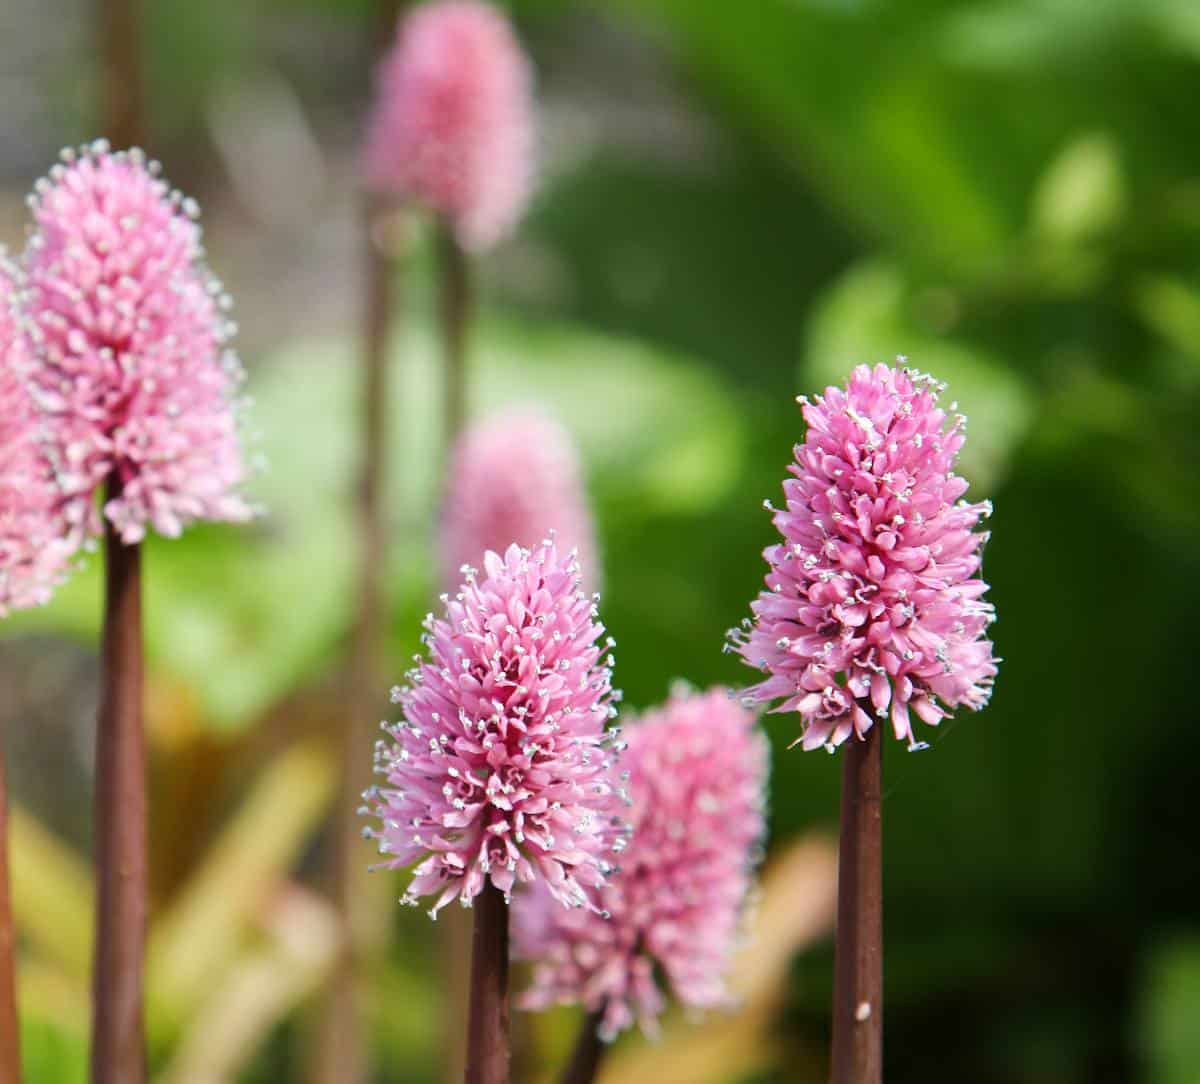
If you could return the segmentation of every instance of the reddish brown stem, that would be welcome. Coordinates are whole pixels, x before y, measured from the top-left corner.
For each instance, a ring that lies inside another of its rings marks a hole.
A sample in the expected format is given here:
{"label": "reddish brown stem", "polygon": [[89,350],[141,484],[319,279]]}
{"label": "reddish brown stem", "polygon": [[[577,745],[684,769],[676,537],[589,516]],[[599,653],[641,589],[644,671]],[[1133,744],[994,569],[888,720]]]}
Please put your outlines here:
{"label": "reddish brown stem", "polygon": [[20,1084],[21,1076],[19,1034],[16,993],[16,932],[11,909],[8,868],[8,836],[5,762],[2,742],[0,742],[0,1082],[7,1084]]}
{"label": "reddish brown stem", "polygon": [[[369,1057],[359,993],[366,936],[373,896],[365,882],[367,854],[361,838],[362,820],[358,813],[362,792],[371,782],[372,721],[377,718],[383,682],[380,654],[384,618],[383,583],[386,543],[384,465],[387,454],[388,345],[393,322],[393,279],[391,261],[378,234],[384,207],[368,194],[362,202],[363,283],[360,425],[362,440],[356,512],[360,551],[357,617],[353,631],[346,716],[337,720],[341,779],[334,830],[332,893],[342,921],[344,941],[323,1006],[313,1077],[316,1084],[360,1084],[368,1078]],[[369,53],[377,60],[392,39],[400,6],[399,0],[378,0],[369,31]]]}
{"label": "reddish brown stem", "polygon": [[602,1012],[596,1012],[588,1015],[583,1022],[569,1063],[561,1077],[561,1084],[593,1084],[608,1046],[600,1037],[599,1030],[602,1018]]}
{"label": "reddish brown stem", "polygon": [[444,428],[447,449],[457,436],[465,422],[467,411],[467,345],[472,297],[468,260],[451,227],[443,221],[438,230],[439,267],[440,275],[439,299],[444,358]]}
{"label": "reddish brown stem", "polygon": [[104,113],[105,133],[115,147],[122,148],[144,144],[144,96],[141,73],[140,0],[100,0],[100,28],[104,91]]}
{"label": "reddish brown stem", "polygon": [[509,1014],[508,993],[509,949],[508,906],[502,893],[489,881],[474,902],[474,917],[465,1084],[507,1084],[509,1077]]}
{"label": "reddish brown stem", "polygon": [[882,1079],[882,1027],[883,1023],[881,773],[882,748],[881,723],[874,724],[863,741],[851,739],[843,747],[844,766],[841,801],[837,917],[833,1013],[831,1084],[879,1084]]}
{"label": "reddish brown stem", "polygon": [[442,1079],[448,1084],[461,1084],[465,1065],[465,1050],[460,1040],[461,1024],[467,1010],[471,963],[472,924],[471,911],[455,907],[443,910],[437,924],[438,967],[443,997],[441,1019]]}
{"label": "reddish brown stem", "polygon": [[[467,398],[467,362],[466,355],[471,303],[470,280],[467,258],[448,223],[442,222],[438,224],[437,239],[439,266],[439,309],[444,360],[443,379],[444,399],[443,434],[446,456],[465,422]],[[440,933],[442,983],[444,992],[445,1046],[447,1053],[444,1066],[448,1083],[460,1079],[462,1070],[461,1047],[456,1046],[452,1038],[453,1022],[460,1019],[467,1000],[466,982],[467,924],[451,916]]]}
{"label": "reddish brown stem", "polygon": [[[142,711],[143,667],[139,546],[123,544],[111,524],[105,523],[105,605],[102,645],[101,695],[96,741],[94,838],[97,902],[96,934],[94,951],[91,1077],[93,1084],[140,1084],[145,1078],[142,987],[147,906],[147,846],[145,749]],[[120,492],[113,482],[109,495]]]}
{"label": "reddish brown stem", "polygon": [[361,838],[363,819],[357,812],[365,788],[371,783],[372,725],[382,708],[381,644],[384,616],[383,589],[386,543],[386,520],[383,482],[387,445],[387,353],[392,321],[392,266],[375,233],[381,210],[370,198],[364,204],[365,257],[361,413],[362,446],[357,511],[360,556],[358,610],[352,643],[346,716],[337,720],[341,777],[334,845],[334,897],[343,921],[345,941],[326,1002],[316,1080],[328,1084],[357,1084],[367,1078],[368,1060],[357,987],[361,980],[363,931],[369,924],[372,895],[365,881],[370,856]]}

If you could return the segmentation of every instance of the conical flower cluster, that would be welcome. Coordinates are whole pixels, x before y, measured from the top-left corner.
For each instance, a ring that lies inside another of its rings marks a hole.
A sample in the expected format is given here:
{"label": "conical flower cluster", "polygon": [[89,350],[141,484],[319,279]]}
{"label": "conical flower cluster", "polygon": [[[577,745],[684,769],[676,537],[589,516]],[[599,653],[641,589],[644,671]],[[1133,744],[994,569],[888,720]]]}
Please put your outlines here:
{"label": "conical flower cluster", "polygon": [[245,475],[233,400],[242,375],[239,363],[225,343],[233,328],[222,312],[227,300],[204,266],[195,204],[170,189],[139,151],[111,153],[102,141],[76,152],[68,151],[30,198],[36,226],[25,256],[29,313],[40,340],[33,380],[35,401],[44,416],[65,513],[77,534],[98,532],[94,496],[110,477],[116,484],[103,511],[127,544],[139,541],[149,527],[173,537],[191,520],[243,520],[252,512],[238,491]]}
{"label": "conical flower cluster", "polygon": [[0,253],[0,617],[10,610],[46,603],[73,550],[65,537],[65,526],[59,513],[60,495],[43,448],[42,428],[27,388],[33,364],[32,342],[18,307],[17,274]]}
{"label": "conical flower cluster", "polygon": [[586,584],[594,584],[597,574],[593,525],[584,490],[578,456],[569,434],[556,420],[528,408],[499,414],[472,425],[459,438],[452,454],[440,528],[440,554],[443,583],[448,587],[459,582],[463,565],[477,565],[487,550],[502,551],[511,541],[528,547],[554,530],[560,547],[577,549]]}
{"label": "conical flower cluster", "polygon": [[419,203],[448,218],[464,248],[479,250],[491,246],[510,231],[524,211],[533,182],[534,128],[530,66],[508,22],[496,8],[476,0],[443,0],[419,6],[402,21],[395,45],[381,66],[374,109],[368,126],[364,166],[369,186]]}
{"label": "conical flower cluster", "polygon": [[715,689],[702,693],[676,692],[661,709],[648,712],[625,729],[628,747],[622,758],[632,800],[632,834],[616,875],[601,889],[597,901],[603,912],[561,909],[539,891],[521,896],[515,912],[518,950],[536,962],[533,987],[523,999],[526,1008],[542,1009],[561,1002],[580,1002],[589,1012],[601,1014],[600,1035],[609,1040],[636,1021],[651,1033],[665,1000],[655,975],[657,971],[682,1004],[696,1008],[720,1006],[729,1000],[723,978],[735,940],[763,830],[768,748],[752,714],[732,700],[727,690]]}
{"label": "conical flower cluster", "polygon": [[986,533],[974,530],[991,511],[990,502],[970,503],[963,499],[968,484],[952,470],[964,439],[965,417],[949,420],[937,402],[943,386],[913,370],[877,365],[856,367],[845,390],[833,386],[811,403],[801,398],[807,430],[783,487],[787,506],[775,511],[773,522],[784,540],[763,552],[769,566],[765,589],[752,605],[754,620],[730,635],[733,648],[749,665],[769,675],[745,693],[750,702],[782,701],[774,710],[800,714],[804,749],[840,744],[853,734],[862,738],[877,719],[890,719],[896,737],[916,747],[911,714],[933,726],[958,706],[977,710],[988,701],[998,662],[985,633],[994,616],[979,572]]}
{"label": "conical flower cluster", "polygon": [[377,748],[376,769],[387,781],[368,792],[364,811],[378,817],[381,826],[365,833],[377,840],[387,868],[399,869],[418,862],[403,902],[434,896],[432,915],[456,897],[467,907],[489,881],[507,896],[517,883],[539,882],[562,904],[582,907],[607,876],[623,804],[614,777],[614,752],[607,722],[614,714],[611,666],[594,599],[582,594],[578,563],[549,540],[528,551],[514,544],[502,556],[486,553],[482,579],[471,570],[455,597],[443,596],[445,617],[425,619],[427,656],[408,675],[408,684],[392,691],[404,714]]}

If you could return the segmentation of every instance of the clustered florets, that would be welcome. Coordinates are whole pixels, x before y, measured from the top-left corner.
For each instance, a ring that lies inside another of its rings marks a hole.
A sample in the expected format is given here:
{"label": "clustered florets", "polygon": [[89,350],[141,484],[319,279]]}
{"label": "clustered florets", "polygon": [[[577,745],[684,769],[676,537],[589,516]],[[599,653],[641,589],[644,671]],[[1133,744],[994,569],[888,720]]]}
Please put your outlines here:
{"label": "clustered florets", "polygon": [[561,1002],[576,1002],[600,1016],[600,1034],[608,1040],[637,1021],[650,1032],[664,1004],[656,970],[682,1004],[700,1009],[728,1003],[724,978],[763,834],[768,748],[752,714],[732,701],[727,690],[715,689],[702,693],[676,692],[665,705],[624,728],[628,746],[621,763],[629,773],[632,834],[616,875],[598,892],[599,911],[565,911],[537,889],[517,899],[516,917],[517,945],[522,954],[535,960],[534,984],[523,1000],[526,1008],[542,1009]]}
{"label": "clustered florets", "polygon": [[553,529],[560,547],[576,549],[586,584],[593,585],[598,575],[594,557],[596,549],[591,515],[586,501],[578,456],[568,433],[557,421],[530,408],[501,413],[470,426],[458,439],[451,458],[439,534],[443,584],[457,584],[462,565],[476,565],[488,549],[500,552],[513,542],[529,547]]}
{"label": "clustered florets", "polygon": [[425,619],[427,654],[393,693],[404,718],[386,729],[392,740],[378,743],[375,768],[387,782],[368,791],[365,809],[382,823],[365,834],[377,840],[387,868],[397,869],[418,862],[403,902],[435,895],[432,914],[457,897],[467,906],[489,881],[508,897],[518,882],[541,881],[552,896],[566,906],[586,906],[611,869],[610,855],[620,839],[621,789],[614,775],[613,732],[606,729],[618,698],[611,688],[611,638],[601,645],[596,600],[580,591],[580,572],[574,556],[562,556],[551,539],[528,551],[512,544],[503,555],[485,554],[483,579],[468,567],[465,582],[455,596],[444,595],[445,617]]}
{"label": "clustered florets", "polygon": [[376,102],[368,125],[364,167],[369,186],[424,205],[447,218],[464,248],[479,250],[491,246],[513,228],[529,198],[533,178],[534,128],[530,66],[507,20],[495,7],[475,0],[446,0],[419,6],[401,22],[397,41],[380,68]]}
{"label": "clustered florets", "polygon": [[44,447],[46,434],[30,399],[28,384],[34,362],[31,333],[19,306],[19,275],[0,251],[0,617],[13,610],[45,603],[65,569],[72,552],[59,511],[60,497]]}
{"label": "clustered florets", "polygon": [[47,444],[67,521],[76,537],[99,532],[94,496],[106,482],[112,482],[104,513],[126,543],[139,542],[149,527],[173,537],[192,519],[244,520],[252,511],[239,492],[244,476],[234,399],[243,372],[227,344],[234,327],[222,313],[229,301],[203,264],[197,205],[169,188],[139,150],[112,152],[103,141],[67,152],[29,199],[36,226],[25,255],[28,315],[38,340],[37,363],[31,371],[31,389],[51,440]]}
{"label": "clustered florets", "polygon": [[730,634],[732,648],[750,665],[769,676],[744,694],[750,703],[782,701],[774,710],[800,713],[803,747],[836,746],[854,734],[862,738],[877,719],[890,718],[897,737],[916,747],[910,711],[933,726],[959,705],[979,710],[988,700],[998,663],[985,633],[994,616],[979,569],[986,533],[974,529],[991,511],[990,502],[970,503],[962,499],[968,484],[952,470],[964,437],[965,416],[949,421],[937,404],[941,385],[911,369],[856,367],[845,390],[831,386],[813,402],[800,398],[808,428],[783,487],[787,506],[774,511],[773,521],[784,541],[763,551],[769,566],[766,587],[752,605],[753,621]]}

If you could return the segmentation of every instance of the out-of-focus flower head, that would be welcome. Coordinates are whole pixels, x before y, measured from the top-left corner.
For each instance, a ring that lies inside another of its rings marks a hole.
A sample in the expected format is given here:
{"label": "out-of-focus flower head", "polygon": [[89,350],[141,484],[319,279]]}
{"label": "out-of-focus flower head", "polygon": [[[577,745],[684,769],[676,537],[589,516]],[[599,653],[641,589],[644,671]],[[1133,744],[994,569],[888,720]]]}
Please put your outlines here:
{"label": "out-of-focus flower head", "polygon": [[487,550],[502,551],[510,542],[529,547],[553,529],[560,547],[576,549],[587,586],[595,585],[598,574],[593,524],[584,489],[578,455],[569,434],[558,422],[539,412],[526,408],[497,414],[471,426],[459,437],[452,454],[440,525],[440,556],[443,584],[448,588],[459,581],[463,565],[477,565]]}
{"label": "out-of-focus flower head", "polygon": [[43,447],[43,426],[34,409],[28,387],[33,361],[31,332],[20,309],[18,275],[0,249],[0,618],[11,610],[44,604],[65,570],[73,548],[66,538],[65,524],[60,514],[60,494]]}
{"label": "out-of-focus flower head", "polygon": [[444,618],[426,617],[426,654],[392,695],[404,713],[376,748],[376,770],[386,782],[368,791],[362,812],[377,816],[381,827],[365,829],[386,857],[381,868],[397,869],[418,863],[402,902],[414,904],[419,897],[435,896],[431,916],[456,897],[467,907],[489,881],[507,896],[518,882],[539,882],[563,905],[583,907],[608,874],[623,803],[614,775],[614,752],[607,722],[615,713],[609,640],[601,644],[596,599],[581,592],[578,562],[548,539],[529,551],[512,544],[503,556],[487,552],[482,580],[471,569],[456,596],[443,595]]}
{"label": "out-of-focus flower head", "polygon": [[769,675],[745,693],[750,702],[783,701],[773,710],[800,714],[804,749],[839,745],[853,734],[862,738],[878,718],[891,720],[896,737],[917,749],[910,712],[932,726],[960,705],[976,711],[988,702],[998,662],[985,633],[995,614],[983,597],[988,585],[978,576],[986,533],[974,529],[991,511],[991,502],[970,503],[963,499],[968,484],[952,470],[966,430],[962,414],[949,421],[937,402],[944,385],[909,368],[857,366],[845,389],[830,387],[812,403],[801,397],[807,430],[783,487],[786,504],[772,518],[784,541],[763,551],[769,566],[765,589],[752,605],[753,621],[730,633],[731,646],[747,664]]}
{"label": "out-of-focus flower head", "polygon": [[239,491],[246,472],[239,441],[235,396],[242,377],[241,365],[226,344],[234,329],[224,313],[229,301],[203,264],[197,206],[160,180],[158,166],[137,150],[113,152],[101,141],[76,151],[68,150],[29,200],[36,225],[25,254],[29,314],[40,340],[32,380],[35,401],[53,438],[51,450],[68,520],[79,534],[99,531],[94,497],[109,478],[116,481],[103,512],[126,543],[138,542],[150,527],[172,538],[193,520],[245,520],[253,513]]}
{"label": "out-of-focus flower head", "polygon": [[591,1013],[600,1013],[600,1035],[609,1040],[636,1021],[651,1033],[666,1000],[655,979],[656,968],[680,1002],[692,1008],[721,1007],[729,1001],[724,976],[736,937],[764,827],[764,800],[768,761],[768,746],[752,715],[719,687],[700,694],[679,690],[662,706],[625,728],[628,747],[620,762],[628,772],[632,803],[632,835],[615,876],[598,892],[600,911],[564,910],[539,891],[521,895],[515,910],[517,951],[535,961],[534,984],[523,1000],[524,1007],[541,1010],[557,1003],[580,1003]]}
{"label": "out-of-focus flower head", "polygon": [[368,124],[364,163],[367,183],[373,188],[424,204],[450,221],[460,244],[471,250],[488,248],[512,229],[528,202],[533,180],[534,126],[530,66],[505,16],[488,4],[474,0],[442,0],[417,7],[401,21],[397,41],[380,68],[375,104]]}

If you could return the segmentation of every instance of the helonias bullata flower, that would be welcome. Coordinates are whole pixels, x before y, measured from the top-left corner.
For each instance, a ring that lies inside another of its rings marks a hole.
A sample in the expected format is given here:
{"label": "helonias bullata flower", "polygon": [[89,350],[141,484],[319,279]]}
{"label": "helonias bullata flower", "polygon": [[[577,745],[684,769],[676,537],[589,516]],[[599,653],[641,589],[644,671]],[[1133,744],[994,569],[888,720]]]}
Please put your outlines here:
{"label": "helonias bullata flower", "polygon": [[524,999],[525,1008],[542,1009],[558,1003],[578,1003],[599,1017],[600,1036],[608,1040],[637,1021],[650,1033],[666,1001],[659,979],[684,1006],[709,1009],[729,1004],[725,975],[738,930],[763,832],[768,747],[753,715],[733,700],[728,690],[717,688],[704,692],[676,691],[662,707],[648,712],[622,729],[628,746],[620,762],[629,775],[632,832],[616,873],[597,893],[600,910],[564,910],[542,890],[519,896],[515,912],[518,950],[534,962],[534,983]]}
{"label": "helonias bullata flower", "polygon": [[488,248],[512,230],[529,200],[534,168],[534,124],[530,66],[507,20],[497,8],[477,0],[444,0],[419,6],[401,20],[397,40],[380,67],[375,105],[368,124],[364,166],[368,186],[420,204],[447,218],[460,244],[469,251]]}
{"label": "helonias bullata flower", "polygon": [[62,577],[73,550],[61,511],[62,498],[47,454],[48,430],[34,407],[29,387],[34,361],[33,334],[20,304],[20,276],[0,251],[0,617],[10,611],[47,603],[55,585]]}
{"label": "helonias bullata flower", "polygon": [[458,439],[452,451],[439,531],[442,578],[447,587],[458,583],[463,565],[478,565],[487,549],[500,552],[512,542],[530,547],[553,530],[560,548],[576,550],[586,585],[593,585],[598,577],[593,523],[583,486],[582,470],[572,438],[562,425],[543,412],[530,408],[504,410],[470,425]]}
{"label": "helonias bullata flower", "polygon": [[378,817],[380,826],[365,833],[377,840],[386,868],[399,869],[417,863],[403,903],[433,896],[433,913],[456,898],[468,907],[488,881],[508,897],[518,883],[540,882],[564,906],[590,906],[591,894],[608,876],[623,807],[609,722],[616,712],[611,684],[611,640],[603,642],[595,598],[583,594],[577,560],[548,540],[529,550],[512,544],[503,555],[486,553],[481,574],[469,569],[457,594],[443,596],[444,616],[426,618],[426,652],[392,696],[404,714],[377,746],[376,769],[385,781],[368,792],[364,811]]}
{"label": "helonias bullata flower", "polygon": [[105,483],[115,483],[102,510],[126,544],[140,542],[149,528],[173,538],[192,520],[245,520],[253,513],[240,491],[247,472],[239,440],[237,413],[242,368],[227,342],[234,329],[224,312],[229,300],[204,265],[197,206],[162,181],[158,166],[137,150],[111,152],[103,141],[66,153],[29,199],[36,225],[24,257],[29,317],[39,340],[30,386],[51,438],[49,448],[66,515],[78,535],[99,533],[94,500]]}
{"label": "helonias bullata flower", "polygon": [[774,711],[799,713],[804,749],[839,745],[854,734],[861,738],[877,720],[890,720],[895,736],[917,748],[912,715],[933,726],[959,706],[978,711],[989,698],[998,663],[985,632],[995,616],[979,574],[986,533],[975,529],[991,512],[990,502],[965,501],[967,482],[953,471],[965,434],[965,416],[948,417],[938,403],[942,385],[910,368],[856,367],[846,388],[831,387],[811,402],[801,398],[807,429],[784,485],[785,506],[772,511],[781,541],[763,552],[769,566],[765,589],[752,605],[753,619],[730,635],[732,648],[746,663],[768,675],[743,694],[752,703],[779,702]]}

